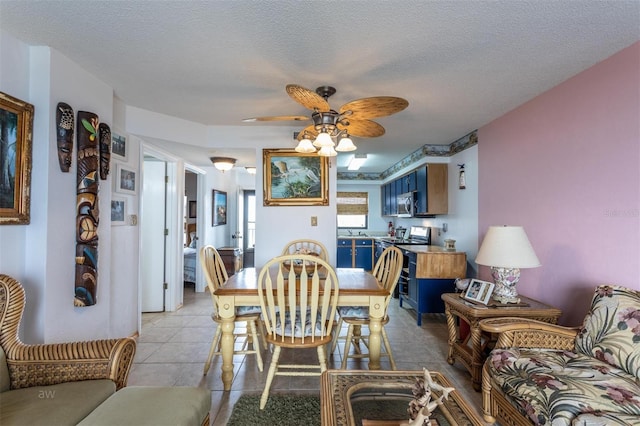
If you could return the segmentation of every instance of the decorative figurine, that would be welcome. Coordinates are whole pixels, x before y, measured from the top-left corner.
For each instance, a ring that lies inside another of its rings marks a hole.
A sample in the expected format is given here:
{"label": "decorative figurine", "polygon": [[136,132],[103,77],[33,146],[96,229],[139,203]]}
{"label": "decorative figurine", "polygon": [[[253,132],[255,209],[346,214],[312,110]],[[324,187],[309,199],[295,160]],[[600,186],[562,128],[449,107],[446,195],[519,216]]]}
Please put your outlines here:
{"label": "decorative figurine", "polygon": [[98,140],[98,116],[92,112],[78,111],[77,140],[77,166],[76,237],[76,265],[74,306],[90,306],[96,304],[98,260],[98,233],[99,213],[98,190],[99,157]]}
{"label": "decorative figurine", "polygon": [[100,123],[98,128],[99,138],[100,166],[100,180],[106,180],[110,170],[111,144],[111,131],[109,126],[105,123]]}
{"label": "decorative figurine", "polygon": [[72,160],[74,129],[74,113],[72,108],[66,103],[61,102],[57,104],[56,113],[57,137],[57,146],[59,165],[62,172],[69,172]]}
{"label": "decorative figurine", "polygon": [[[410,402],[408,410],[410,421],[401,423],[401,426],[427,426],[431,425],[430,416],[441,403],[443,399],[448,399],[448,395],[456,389],[449,387],[445,387],[433,381],[429,372],[426,368],[423,368],[424,374],[424,378],[418,379],[412,391],[415,399]],[[437,399],[431,400],[432,394],[432,389],[441,394]]]}

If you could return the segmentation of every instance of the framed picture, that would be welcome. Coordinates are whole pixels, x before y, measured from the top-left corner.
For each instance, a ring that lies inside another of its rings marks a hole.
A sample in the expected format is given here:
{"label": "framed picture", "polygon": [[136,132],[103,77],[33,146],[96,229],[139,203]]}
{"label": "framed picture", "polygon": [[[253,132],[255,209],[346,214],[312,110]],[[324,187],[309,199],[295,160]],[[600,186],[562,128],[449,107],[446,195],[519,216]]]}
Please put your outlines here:
{"label": "framed picture", "polygon": [[4,93],[0,92],[0,225],[11,224],[28,224],[30,220],[30,184],[32,164],[32,141],[34,109],[32,105]]}
{"label": "framed picture", "polygon": [[213,191],[212,204],[212,226],[227,225],[227,193],[223,191],[219,191],[214,189]]}
{"label": "framed picture", "polygon": [[111,201],[111,226],[126,225],[126,211],[127,213],[126,204],[125,198],[113,197]]}
{"label": "framed picture", "polygon": [[494,287],[494,283],[475,279],[472,279],[464,294],[464,298],[471,301],[487,305],[493,291]]}
{"label": "framed picture", "polygon": [[328,184],[328,170],[329,158],[312,153],[308,154],[299,153],[291,149],[263,149],[263,191],[264,197],[263,206],[296,206],[329,205]]}
{"label": "framed picture", "polygon": [[127,148],[128,148],[127,144],[126,137],[118,134],[112,131],[111,136],[112,136],[111,153],[121,160],[126,161],[127,159]]}
{"label": "framed picture", "polygon": [[191,218],[196,218],[197,214],[197,202],[195,201],[189,201],[188,206],[188,217]]}
{"label": "framed picture", "polygon": [[117,162],[116,167],[115,191],[121,193],[136,195],[136,172]]}

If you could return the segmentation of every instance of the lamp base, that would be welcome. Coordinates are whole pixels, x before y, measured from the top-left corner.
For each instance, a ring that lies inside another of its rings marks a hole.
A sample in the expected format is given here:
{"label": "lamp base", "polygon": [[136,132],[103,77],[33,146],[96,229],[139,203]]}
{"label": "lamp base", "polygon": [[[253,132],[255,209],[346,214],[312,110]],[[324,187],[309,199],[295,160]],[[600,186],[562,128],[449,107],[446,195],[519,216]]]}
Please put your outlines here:
{"label": "lamp base", "polygon": [[500,303],[519,303],[520,299],[516,289],[516,285],[520,277],[520,268],[515,268],[491,267],[491,271],[496,285],[492,295],[493,299]]}

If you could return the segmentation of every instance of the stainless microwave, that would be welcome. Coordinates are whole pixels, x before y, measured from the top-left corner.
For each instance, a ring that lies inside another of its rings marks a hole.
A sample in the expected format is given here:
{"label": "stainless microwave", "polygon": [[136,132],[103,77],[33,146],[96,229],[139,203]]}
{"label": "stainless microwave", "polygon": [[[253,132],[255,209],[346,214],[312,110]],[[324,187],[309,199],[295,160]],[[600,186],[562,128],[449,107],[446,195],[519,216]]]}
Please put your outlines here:
{"label": "stainless microwave", "polygon": [[415,209],[415,192],[409,192],[399,195],[397,198],[397,217],[413,217]]}

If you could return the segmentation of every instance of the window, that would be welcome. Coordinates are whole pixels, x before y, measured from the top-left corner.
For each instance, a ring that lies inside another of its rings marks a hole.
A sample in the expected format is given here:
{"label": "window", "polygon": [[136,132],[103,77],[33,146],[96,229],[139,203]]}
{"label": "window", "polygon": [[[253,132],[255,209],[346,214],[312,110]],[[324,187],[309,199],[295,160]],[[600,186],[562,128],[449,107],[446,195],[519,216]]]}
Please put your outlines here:
{"label": "window", "polygon": [[337,228],[359,228],[366,229],[368,225],[368,192],[337,192]]}

